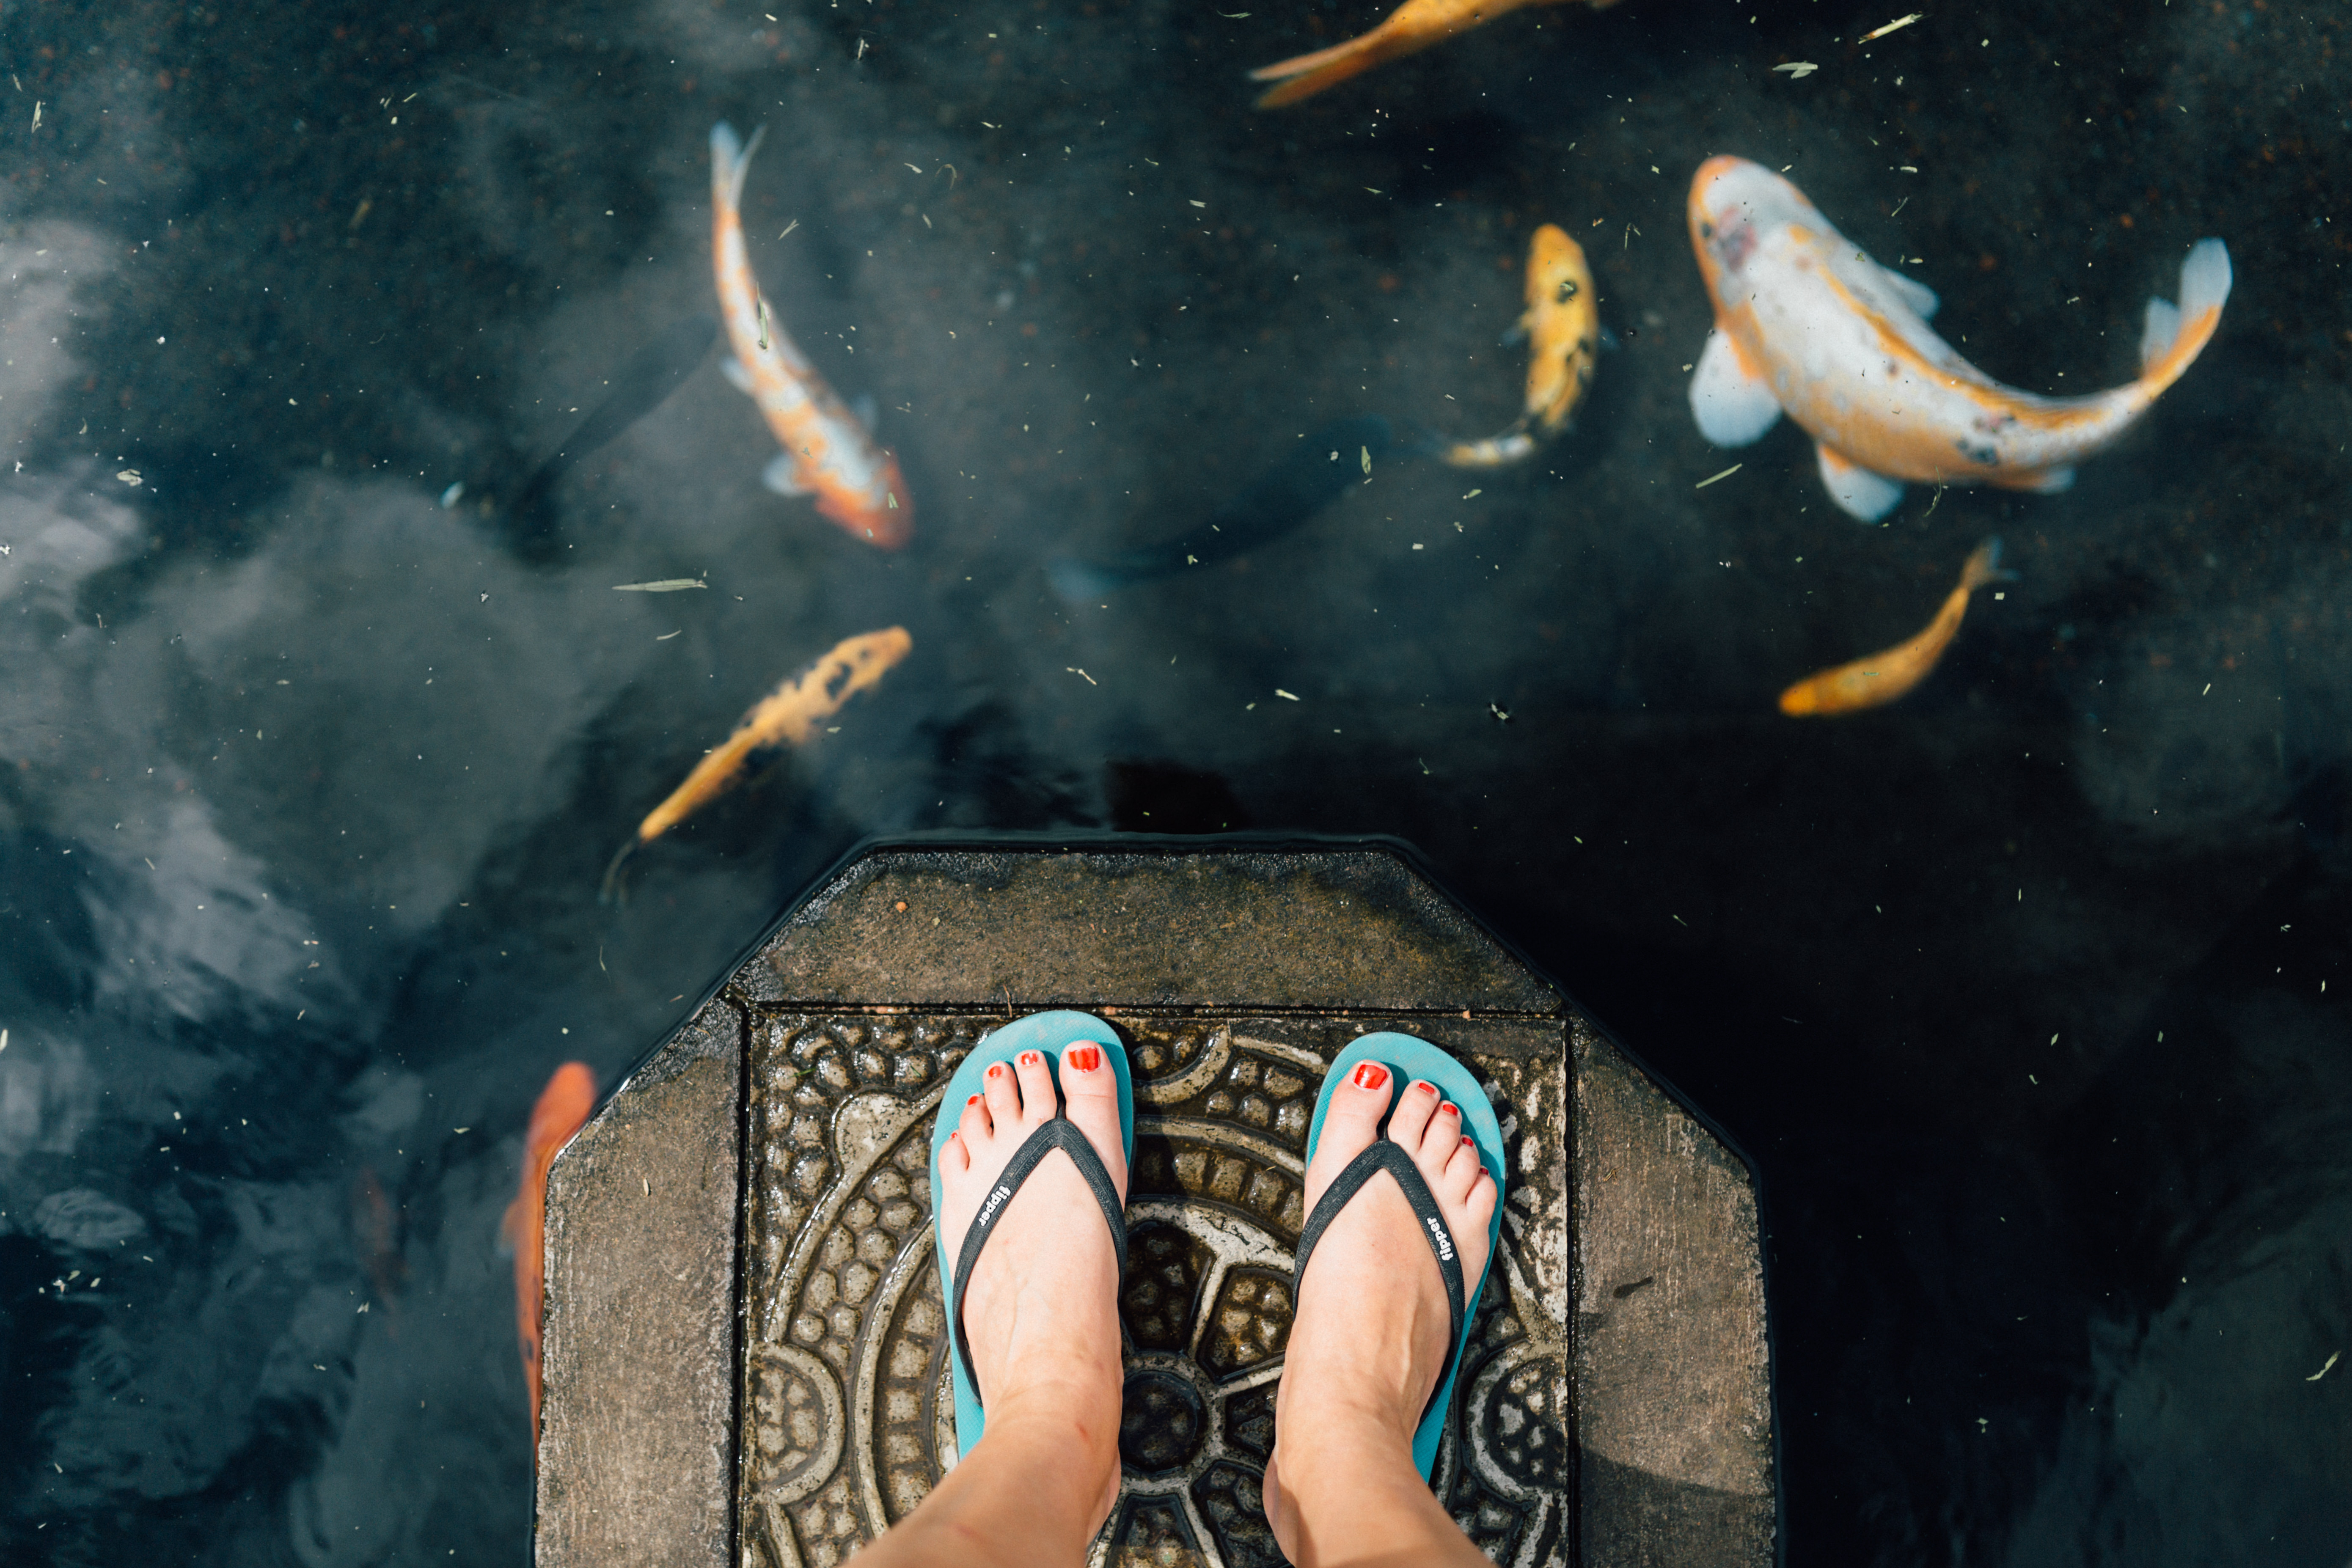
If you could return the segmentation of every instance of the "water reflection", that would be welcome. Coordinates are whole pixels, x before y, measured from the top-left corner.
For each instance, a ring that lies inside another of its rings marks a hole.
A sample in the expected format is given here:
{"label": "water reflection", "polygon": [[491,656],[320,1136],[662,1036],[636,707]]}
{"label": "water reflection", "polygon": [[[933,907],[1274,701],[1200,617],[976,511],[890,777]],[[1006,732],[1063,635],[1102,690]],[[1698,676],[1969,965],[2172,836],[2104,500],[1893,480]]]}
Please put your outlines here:
{"label": "water reflection", "polygon": [[[1472,33],[1274,118],[1242,115],[1246,68],[1334,42],[1370,16],[1006,13],[612,4],[555,15],[46,8],[11,23],[23,95],[0,219],[0,1100],[1,1542],[26,1560],[513,1561],[528,1548],[528,1414],[498,1235],[538,1087],[575,1056],[610,1082],[806,879],[863,833],[930,827],[1303,828],[1402,834],[1761,1157],[1771,1211],[1791,1555],[1806,1561],[2341,1561],[2347,1444],[2342,1301],[2346,492],[2338,18],[2205,7],[1935,17],[1863,47],[1878,11],[1629,4]],[[1832,510],[1802,441],[1779,431],[1720,484],[1684,392],[1712,314],[1680,223],[1689,173],[1722,151],[1781,169],[1877,255],[1911,254],[1991,374],[2133,373],[2139,311],[2200,234],[2231,241],[2239,292],[2197,369],[2063,497],[1916,490],[1879,530]],[[760,485],[773,439],[709,365],[540,489],[544,547],[517,549],[512,497],[669,325],[711,311],[707,138],[717,119],[772,127],[743,208],[762,284],[844,396],[871,395],[923,516],[916,542],[887,560]],[[1331,420],[1495,430],[1520,411],[1519,268],[1541,222],[1582,243],[1619,338],[1569,437],[1483,483],[1402,456],[1240,556],[1066,602],[1044,570],[1180,538]],[[667,837],[618,909],[594,901],[606,856],[779,676],[845,636],[898,625],[915,650],[830,733]],[[1772,709],[1789,681],[1914,633],[1969,545],[1998,532],[2020,574],[1899,706],[1806,728]],[[680,578],[707,592],[615,595],[614,584]]]}

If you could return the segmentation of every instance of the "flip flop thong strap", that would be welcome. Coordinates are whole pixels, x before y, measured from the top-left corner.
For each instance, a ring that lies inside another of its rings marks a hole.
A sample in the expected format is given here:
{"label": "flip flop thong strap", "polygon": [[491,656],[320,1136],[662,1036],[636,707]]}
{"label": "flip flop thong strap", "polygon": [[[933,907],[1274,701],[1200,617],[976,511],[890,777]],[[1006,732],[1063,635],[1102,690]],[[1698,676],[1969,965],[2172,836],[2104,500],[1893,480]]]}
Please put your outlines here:
{"label": "flip flop thong strap", "polygon": [[1421,1224],[1423,1237],[1431,1249],[1444,1282],[1451,1319],[1446,1362],[1448,1366],[1465,1331],[1465,1277],[1454,1238],[1443,1219],[1433,1193],[1402,1146],[1381,1136],[1352,1159],[1326,1190],[1307,1219],[1295,1256],[1294,1289],[1302,1282],[1310,1256],[1328,1226],[1372,1177],[1384,1170],[1392,1176]]}
{"label": "flip flop thong strap", "polygon": [[1126,1234],[1121,1199],[1101,1160],[1087,1138],[1067,1117],[1058,1113],[1022,1142],[992,1186],[963,1239],[954,1269],[950,1320],[957,1353],[977,1399],[978,1379],[961,1321],[965,1294],[976,1260],[992,1232],[992,1221],[1003,1213],[1024,1184],[1048,1154],[1057,1148],[1067,1154],[1095,1195],[1111,1232],[1119,1273],[1123,1276],[1126,1255]]}

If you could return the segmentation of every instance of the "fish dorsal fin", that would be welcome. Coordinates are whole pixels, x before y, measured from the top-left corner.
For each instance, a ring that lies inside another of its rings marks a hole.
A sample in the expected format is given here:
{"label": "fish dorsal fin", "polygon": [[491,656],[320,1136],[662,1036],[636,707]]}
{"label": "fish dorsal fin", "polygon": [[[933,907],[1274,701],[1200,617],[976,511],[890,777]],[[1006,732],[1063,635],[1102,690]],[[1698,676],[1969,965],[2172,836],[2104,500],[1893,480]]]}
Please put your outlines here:
{"label": "fish dorsal fin", "polygon": [[1759,440],[1779,418],[1782,410],[1767,380],[1747,369],[1732,339],[1718,327],[1711,331],[1688,387],[1689,402],[1699,431],[1709,443],[1721,447],[1742,447]]}
{"label": "fish dorsal fin", "polygon": [[1822,480],[1832,500],[1842,509],[1863,522],[1875,522],[1891,511],[1901,500],[1905,487],[1899,482],[1856,465],[1825,445],[1817,443],[1817,458]]}
{"label": "fish dorsal fin", "polygon": [[1935,290],[1926,285],[1888,267],[1880,264],[1878,270],[1895,294],[1915,313],[1924,321],[1932,319],[1941,303]]}

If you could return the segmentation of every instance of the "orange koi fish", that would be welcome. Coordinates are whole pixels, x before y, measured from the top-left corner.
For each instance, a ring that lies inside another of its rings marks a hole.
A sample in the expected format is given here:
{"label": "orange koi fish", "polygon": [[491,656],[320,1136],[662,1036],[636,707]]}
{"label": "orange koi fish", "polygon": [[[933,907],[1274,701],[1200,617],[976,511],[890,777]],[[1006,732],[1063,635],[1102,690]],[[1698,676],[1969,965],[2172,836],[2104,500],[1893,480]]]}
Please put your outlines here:
{"label": "orange koi fish", "polygon": [[718,292],[734,358],[721,365],[730,382],[756,403],[784,450],[766,467],[762,482],[781,495],[815,494],[817,510],[853,536],[888,550],[902,547],[911,535],[912,505],[893,455],[878,446],[788,336],[761,291],[743,239],[739,207],[750,160],[764,131],[757,131],[747,147],[723,121],[711,132],[714,258]]}
{"label": "orange koi fish", "polygon": [[1568,426],[1570,414],[1591,381],[1599,331],[1596,293],[1582,248],[1561,228],[1547,223],[1532,236],[1526,272],[1525,310],[1517,323],[1530,342],[1523,415],[1509,429],[1485,440],[1454,444],[1440,452],[1444,461],[1459,468],[1495,468],[1523,459]]}
{"label": "orange koi fish", "polygon": [[[1419,51],[1524,5],[1562,4],[1569,0],[1409,0],[1370,32],[1338,45],[1250,71],[1250,79],[1279,83],[1260,97],[1255,107],[1267,110],[1295,103],[1379,65]],[[1616,0],[1589,0],[1595,9],[1605,8]]]}
{"label": "orange koi fish", "polygon": [[1998,538],[1980,545],[1968,559],[1960,580],[1929,626],[1905,642],[1873,655],[1816,673],[1783,690],[1779,700],[1780,710],[1791,717],[1833,716],[1889,703],[1906,694],[1933,669],[1958,632],[1973,590],[1989,583],[2013,579],[2016,574],[1999,569],[2000,546]]}
{"label": "orange koi fish", "polygon": [[911,650],[911,638],[903,628],[895,626],[844,639],[796,678],[790,679],[744,714],[727,742],[706,755],[675,791],[643,819],[634,837],[623,846],[607,868],[602,896],[607,902],[619,894],[622,865],[637,847],[653,840],[740,781],[761,754],[782,744],[802,745],[816,733],[821,721],[838,712],[853,695],[872,687]]}
{"label": "orange koi fish", "polygon": [[1899,501],[1904,480],[2055,492],[2072,484],[2073,465],[2116,441],[2182,374],[2214,334],[2233,276],[2223,242],[2203,238],[2191,247],[2181,268],[2179,304],[2150,299],[2140,344],[2142,373],[2133,383],[2087,396],[2053,399],[2007,387],[1969,363],[1926,325],[1938,304],[1932,289],[1875,263],[1843,237],[1790,182],[1752,162],[1719,155],[1699,168],[1687,202],[1691,237],[1717,318],[1688,389],[1701,435],[1719,447],[1757,441],[1785,411],[1815,439],[1821,475],[1837,505],[1858,519],[1875,521]]}
{"label": "orange koi fish", "polygon": [[559,1067],[539,1097],[529,1122],[520,1191],[503,1216],[502,1236],[514,1248],[517,1323],[530,1401],[534,1465],[538,1442],[542,1386],[541,1361],[543,1296],[543,1240],[547,1178],[554,1157],[586,1121],[596,1097],[593,1075],[586,1065],[573,1060]]}

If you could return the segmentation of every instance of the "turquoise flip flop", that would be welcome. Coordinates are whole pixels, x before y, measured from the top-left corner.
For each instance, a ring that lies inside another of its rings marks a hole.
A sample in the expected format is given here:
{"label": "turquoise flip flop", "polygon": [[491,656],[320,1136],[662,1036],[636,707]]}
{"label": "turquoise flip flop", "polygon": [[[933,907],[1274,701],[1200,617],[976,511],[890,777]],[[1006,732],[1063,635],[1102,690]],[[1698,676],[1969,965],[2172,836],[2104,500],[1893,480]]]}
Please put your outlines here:
{"label": "turquoise flip flop", "polygon": [[[1385,1115],[1381,1136],[1342,1170],[1307,1216],[1295,1257],[1294,1290],[1302,1279],[1312,1250],[1328,1225],[1370,1179],[1385,1170],[1395,1181],[1421,1221],[1433,1258],[1452,1296],[1452,1347],[1445,1373],[1424,1411],[1414,1436],[1413,1460],[1425,1480],[1432,1476],[1466,1343],[1470,1317],[1465,1307],[1464,1278],[1455,1244],[1425,1183],[1401,1147],[1385,1137]],[[1333,1089],[1363,1060],[1373,1060],[1391,1069],[1391,1111],[1412,1081],[1428,1081],[1461,1110],[1465,1134],[1474,1140],[1484,1166],[1496,1181],[1496,1201],[1489,1224],[1488,1271],[1499,1251],[1505,1182],[1503,1139],[1491,1102],[1471,1070],[1444,1050],[1416,1037],[1394,1033],[1364,1035],[1349,1045],[1327,1069],[1308,1133],[1307,1157],[1313,1159]],[[1473,1309],[1485,1287],[1486,1269],[1465,1297]]]}
{"label": "turquoise flip flop", "polygon": [[[961,1323],[963,1286],[989,1234],[985,1227],[1045,1156],[1057,1147],[1068,1153],[1095,1194],[1112,1232],[1122,1274],[1127,1249],[1122,1201],[1093,1147],[1065,1115],[1056,1115],[1020,1146],[951,1258],[947,1239],[935,1224],[935,1251],[950,1323],[958,1457],[970,1453],[983,1433],[984,1418]],[[940,1105],[930,1142],[930,1172],[934,1205],[938,1203],[940,1154],[971,1095],[981,1092],[986,1068],[1035,1048],[1043,1053],[1057,1087],[1062,1050],[1070,1044],[1088,1040],[1101,1045],[1118,1079],[1122,1145],[1131,1171],[1134,1147],[1133,1094],[1127,1052],[1118,1034],[1097,1017],[1073,1010],[1035,1014],[1006,1025],[985,1036],[953,1073]]]}

